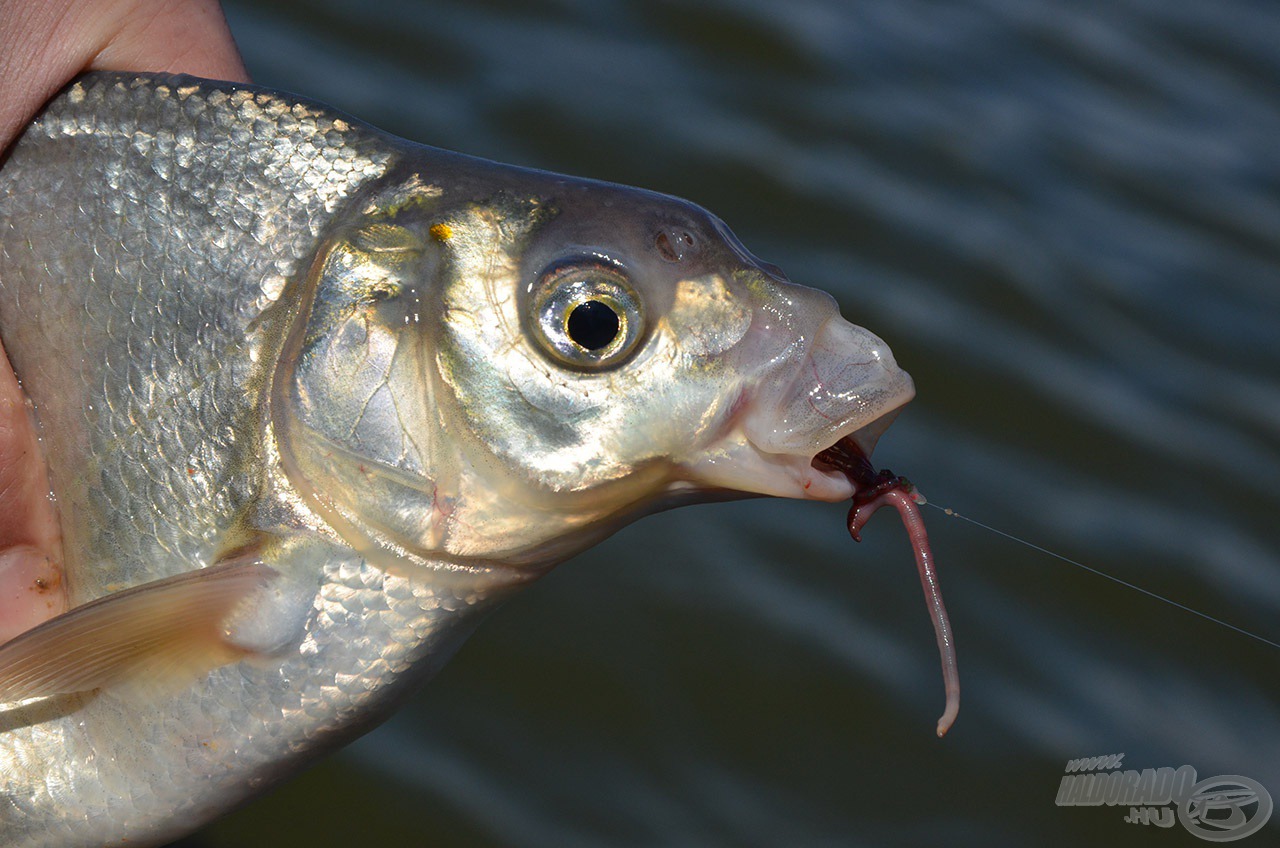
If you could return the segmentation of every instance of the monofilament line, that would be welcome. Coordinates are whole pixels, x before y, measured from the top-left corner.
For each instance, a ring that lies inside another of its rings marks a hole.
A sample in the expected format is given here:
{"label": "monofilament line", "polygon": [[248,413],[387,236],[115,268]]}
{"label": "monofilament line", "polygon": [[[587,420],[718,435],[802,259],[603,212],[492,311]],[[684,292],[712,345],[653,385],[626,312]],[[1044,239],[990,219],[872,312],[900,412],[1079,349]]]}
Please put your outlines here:
{"label": "monofilament line", "polygon": [[1280,650],[1280,643],[1271,640],[1129,582],[1013,535],[934,503],[926,501],[927,505],[939,510],[952,517],[957,518],[1069,564],[1165,603]]}

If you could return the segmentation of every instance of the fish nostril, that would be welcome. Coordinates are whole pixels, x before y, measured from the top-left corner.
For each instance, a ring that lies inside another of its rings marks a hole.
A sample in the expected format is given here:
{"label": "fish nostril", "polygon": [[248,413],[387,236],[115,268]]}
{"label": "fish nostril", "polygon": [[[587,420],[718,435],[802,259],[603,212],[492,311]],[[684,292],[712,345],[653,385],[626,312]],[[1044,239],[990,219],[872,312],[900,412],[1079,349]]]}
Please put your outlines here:
{"label": "fish nostril", "polygon": [[666,229],[658,233],[655,238],[655,247],[663,259],[672,262],[680,262],[690,255],[696,250],[697,242],[694,236],[686,230],[676,229]]}

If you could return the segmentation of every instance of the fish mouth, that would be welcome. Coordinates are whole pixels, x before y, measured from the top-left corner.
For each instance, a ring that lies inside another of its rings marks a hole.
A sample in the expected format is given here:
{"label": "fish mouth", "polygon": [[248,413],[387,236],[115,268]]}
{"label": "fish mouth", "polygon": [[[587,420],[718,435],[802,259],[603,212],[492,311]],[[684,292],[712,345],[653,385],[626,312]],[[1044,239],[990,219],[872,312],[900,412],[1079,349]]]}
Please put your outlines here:
{"label": "fish mouth", "polygon": [[722,444],[699,459],[691,469],[698,483],[714,489],[733,491],[746,496],[756,495],[831,502],[850,500],[858,490],[858,485],[838,458],[837,451],[848,454],[850,444],[867,464],[878,440],[902,409],[901,404],[866,424],[833,434],[829,446],[815,453],[781,453],[764,450],[745,437]]}
{"label": "fish mouth", "polygon": [[[727,407],[706,447],[683,464],[694,486],[715,491],[835,502],[851,498],[860,484],[822,456],[844,441],[868,459],[881,435],[916,393],[910,376],[898,366],[886,343],[874,334],[841,318],[833,302],[819,301],[812,309],[817,318],[808,327],[761,326],[752,354],[770,363],[744,380],[736,398]],[[783,331],[793,332],[800,342],[784,344]]]}
{"label": "fish mouth", "polygon": [[868,484],[877,475],[871,461],[871,455],[879,438],[897,416],[903,407],[897,407],[869,424],[842,436],[835,442],[812,457],[810,464],[813,469],[825,475],[836,475],[844,478],[850,485],[850,496],[854,495],[856,490]]}

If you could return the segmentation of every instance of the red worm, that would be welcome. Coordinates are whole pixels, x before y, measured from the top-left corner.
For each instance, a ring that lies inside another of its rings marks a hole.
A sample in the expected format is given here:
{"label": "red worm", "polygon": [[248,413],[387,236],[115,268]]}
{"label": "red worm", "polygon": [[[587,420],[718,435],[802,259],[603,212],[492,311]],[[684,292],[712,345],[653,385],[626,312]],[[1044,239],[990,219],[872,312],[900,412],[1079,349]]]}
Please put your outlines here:
{"label": "red worm", "polygon": [[886,489],[869,501],[860,503],[856,499],[848,520],[850,534],[857,540],[862,527],[881,506],[890,505],[896,508],[908,533],[913,549],[918,570],[933,625],[940,654],[946,699],[944,711],[937,724],[937,736],[943,737],[955,720],[959,709],[960,685],[954,640],[942,596],[934,560],[921,514],[906,484]]}
{"label": "red worm", "polygon": [[890,505],[897,509],[911,542],[940,652],[946,699],[944,711],[937,724],[937,734],[941,738],[953,724],[958,713],[960,689],[954,640],[942,596],[934,559],[923,522],[914,495],[914,488],[909,481],[886,470],[876,472],[860,448],[852,438],[847,437],[815,457],[818,461],[846,474],[856,487],[852,505],[848,517],[848,529],[855,541],[860,541],[860,530],[881,506]]}

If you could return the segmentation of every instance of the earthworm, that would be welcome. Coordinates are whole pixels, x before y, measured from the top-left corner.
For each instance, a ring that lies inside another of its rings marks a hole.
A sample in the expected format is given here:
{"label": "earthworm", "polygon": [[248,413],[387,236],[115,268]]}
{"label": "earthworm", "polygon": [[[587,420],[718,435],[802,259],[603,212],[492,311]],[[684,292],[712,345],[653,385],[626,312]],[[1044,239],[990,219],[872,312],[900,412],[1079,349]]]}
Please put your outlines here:
{"label": "earthworm", "polygon": [[846,437],[834,446],[818,454],[817,460],[847,475],[856,487],[848,517],[848,531],[855,541],[860,541],[860,531],[874,513],[883,506],[892,506],[898,511],[910,539],[940,653],[946,699],[944,711],[937,724],[937,735],[942,738],[953,723],[959,711],[960,686],[954,639],[941,593],[935,562],[918,505],[921,501],[910,481],[887,470],[876,472],[861,449],[851,437]]}

